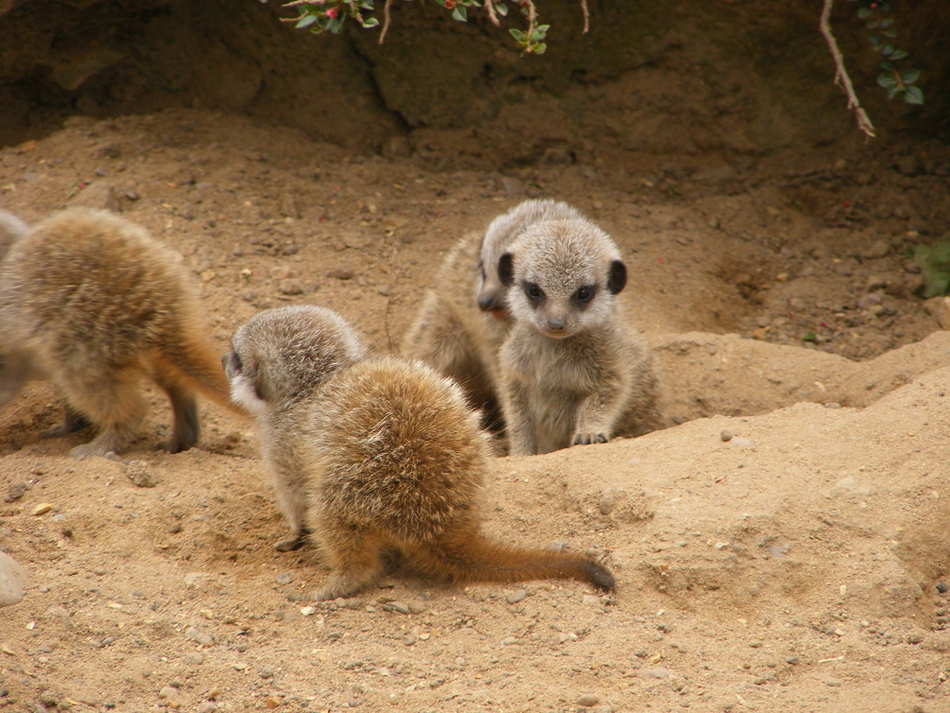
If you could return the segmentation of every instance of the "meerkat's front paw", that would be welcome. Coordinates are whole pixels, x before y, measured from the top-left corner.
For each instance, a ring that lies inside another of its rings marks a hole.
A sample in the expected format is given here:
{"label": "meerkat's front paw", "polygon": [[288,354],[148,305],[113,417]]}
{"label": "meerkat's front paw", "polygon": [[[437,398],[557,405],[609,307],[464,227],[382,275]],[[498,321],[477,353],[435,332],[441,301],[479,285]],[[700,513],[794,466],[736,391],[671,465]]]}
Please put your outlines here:
{"label": "meerkat's front paw", "polygon": [[339,598],[350,597],[365,588],[366,584],[349,577],[341,575],[333,575],[330,581],[315,591],[311,596],[315,601],[327,601]]}
{"label": "meerkat's front paw", "polygon": [[596,443],[607,443],[610,439],[608,435],[602,432],[577,432],[572,441],[572,445],[584,445]]}
{"label": "meerkat's front paw", "polygon": [[274,546],[275,550],[282,552],[293,551],[299,549],[305,544],[310,531],[308,530],[302,530],[301,532],[286,539],[277,542]]}

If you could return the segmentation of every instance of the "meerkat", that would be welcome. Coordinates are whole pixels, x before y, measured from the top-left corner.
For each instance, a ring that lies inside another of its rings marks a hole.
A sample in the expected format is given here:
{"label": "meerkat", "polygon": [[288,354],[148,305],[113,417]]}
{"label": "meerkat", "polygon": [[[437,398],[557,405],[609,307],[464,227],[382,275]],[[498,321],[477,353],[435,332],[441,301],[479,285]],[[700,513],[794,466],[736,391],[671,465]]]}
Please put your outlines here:
{"label": "meerkat", "polygon": [[66,401],[63,425],[46,432],[44,436],[63,435],[93,424],[99,431],[92,441],[72,449],[71,455],[80,458],[120,451],[129,444],[146,405],[136,386],[142,376],[150,377],[168,394],[173,412],[173,432],[167,448],[173,453],[193,447],[200,435],[195,390],[200,391],[231,409],[238,410],[229,398],[229,386],[207,332],[207,324],[193,282],[176,254],[150,237],[144,229],[108,211],[76,208],[58,212],[34,225],[10,246],[0,268],[0,408],[10,401],[28,379],[50,380]]}
{"label": "meerkat", "polygon": [[621,306],[616,296],[626,286],[627,272],[617,247],[606,233],[586,219],[543,220],[530,225],[499,259],[499,279],[509,288],[508,303],[514,323],[499,352],[501,400],[510,455],[540,454],[574,445],[609,441],[615,435],[636,436],[661,427],[657,381],[649,352],[623,318]]}
{"label": "meerkat", "polygon": [[366,357],[354,333],[337,314],[317,306],[275,308],[258,314],[236,332],[231,350],[223,359],[235,400],[257,416],[265,457],[276,481],[284,483],[285,495],[301,500],[295,504],[317,549],[331,570],[331,578],[314,596],[321,600],[350,596],[371,585],[382,572],[384,558],[396,553],[410,570],[453,582],[507,582],[536,578],[577,579],[603,590],[613,590],[614,579],[608,570],[588,557],[551,550],[528,550],[495,543],[482,535],[478,501],[491,464],[489,438],[479,427],[478,414],[469,407],[460,386],[424,364],[394,356]]}
{"label": "meerkat", "polygon": [[457,242],[445,257],[437,273],[436,287],[427,292],[415,320],[403,339],[400,352],[403,356],[424,361],[439,372],[456,380],[466,393],[473,408],[483,410],[483,424],[495,430],[502,428],[497,397],[497,353],[511,326],[506,300],[507,288],[500,282],[497,270],[498,260],[513,240],[531,224],[542,219],[581,217],[576,209],[562,202],[545,199],[526,201],[494,219],[483,234],[470,233]]}

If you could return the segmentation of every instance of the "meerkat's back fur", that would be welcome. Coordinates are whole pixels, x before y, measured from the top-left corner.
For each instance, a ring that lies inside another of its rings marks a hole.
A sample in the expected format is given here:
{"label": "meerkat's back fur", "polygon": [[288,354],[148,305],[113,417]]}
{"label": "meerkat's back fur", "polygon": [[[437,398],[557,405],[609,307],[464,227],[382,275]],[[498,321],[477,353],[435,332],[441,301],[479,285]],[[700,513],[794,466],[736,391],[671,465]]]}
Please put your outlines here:
{"label": "meerkat's back fur", "polygon": [[416,318],[403,339],[401,350],[403,356],[424,361],[442,374],[453,378],[461,385],[473,407],[484,411],[486,425],[500,427],[500,413],[497,401],[497,353],[510,328],[506,297],[507,289],[500,281],[497,270],[498,260],[512,241],[532,223],[545,219],[581,217],[576,209],[560,201],[544,199],[526,201],[494,219],[483,234],[470,233],[457,242],[445,257],[436,275],[436,285],[426,293]]}
{"label": "meerkat's back fur", "polygon": [[207,335],[207,325],[193,283],[177,255],[150,237],[144,229],[110,212],[88,209],[71,209],[49,216],[13,242],[0,266],[0,407],[14,396],[28,378],[48,379],[56,385],[67,403],[64,424],[47,436],[76,430],[91,421],[100,431],[93,441],[72,450],[74,456],[102,455],[126,447],[145,408],[136,385],[143,375],[152,378],[169,396],[174,414],[173,434],[168,447],[173,453],[193,446],[200,433],[194,392],[198,389],[230,408],[227,382]]}
{"label": "meerkat's back fur", "polygon": [[620,303],[614,298],[626,285],[626,268],[610,236],[585,219],[540,220],[527,228],[499,261],[499,275],[510,288],[508,300],[514,324],[499,353],[502,403],[511,456],[543,453],[572,445],[606,441],[615,435],[636,436],[658,428],[662,421],[658,406],[657,381],[649,352],[623,318]]}
{"label": "meerkat's back fur", "polygon": [[[479,428],[477,413],[469,408],[459,385],[421,363],[390,356],[362,359],[354,352],[342,359],[326,353],[347,354],[325,336],[335,331],[336,315],[320,308],[298,308],[297,313],[279,309],[261,313],[238,331],[225,362],[235,394],[261,393],[256,382],[287,381],[288,365],[276,347],[259,343],[283,331],[282,322],[298,333],[288,338],[302,343],[309,337],[313,342],[311,361],[327,365],[325,374],[307,374],[291,393],[305,396],[265,398],[257,409],[262,441],[278,439],[287,455],[279,463],[271,460],[270,467],[297,471],[274,473],[277,480],[304,482],[306,486],[305,519],[313,541],[333,571],[331,579],[318,593],[320,600],[352,595],[370,584],[382,571],[384,555],[397,549],[410,569],[454,582],[494,581],[504,582],[535,578],[568,578],[586,581],[602,589],[613,589],[613,578],[606,569],[586,557],[548,550],[527,550],[493,543],[481,533],[480,496],[491,461],[488,437]],[[301,310],[308,312],[312,323],[306,327]]]}

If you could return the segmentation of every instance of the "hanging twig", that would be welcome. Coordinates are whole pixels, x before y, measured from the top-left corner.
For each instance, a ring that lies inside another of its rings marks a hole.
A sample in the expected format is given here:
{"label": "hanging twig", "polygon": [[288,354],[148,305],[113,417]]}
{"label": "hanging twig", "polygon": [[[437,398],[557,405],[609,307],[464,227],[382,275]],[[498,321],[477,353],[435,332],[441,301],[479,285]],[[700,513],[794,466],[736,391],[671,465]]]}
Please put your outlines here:
{"label": "hanging twig", "polygon": [[824,0],[824,5],[820,21],[820,32],[825,37],[836,66],[835,84],[842,86],[848,98],[848,109],[854,109],[859,129],[869,137],[875,137],[875,130],[865,110],[861,107],[853,88],[851,81],[844,66],[844,59],[830,27],[830,17],[833,4],[833,0]]}
{"label": "hanging twig", "polygon": [[390,13],[392,0],[386,0],[384,7],[384,21],[379,40],[379,44],[382,45],[386,34],[390,25]]}
{"label": "hanging twig", "polygon": [[589,11],[587,3],[587,0],[580,0],[584,21],[584,25],[582,34],[587,34],[589,29]]}

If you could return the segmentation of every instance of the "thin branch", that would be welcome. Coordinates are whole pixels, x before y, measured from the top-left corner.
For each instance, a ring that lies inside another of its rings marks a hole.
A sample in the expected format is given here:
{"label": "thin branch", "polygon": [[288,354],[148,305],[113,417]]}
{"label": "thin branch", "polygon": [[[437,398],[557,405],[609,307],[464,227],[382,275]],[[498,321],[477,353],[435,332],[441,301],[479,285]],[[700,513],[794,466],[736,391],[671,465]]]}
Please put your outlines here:
{"label": "thin branch", "polygon": [[379,44],[382,45],[386,34],[390,25],[391,16],[390,15],[391,5],[393,0],[386,0],[384,7],[384,22],[379,40]]}
{"label": "thin branch", "polygon": [[580,3],[583,15],[584,21],[584,25],[582,34],[587,34],[589,29],[589,11],[587,3],[587,0],[580,0]]}
{"label": "thin branch", "polygon": [[824,0],[824,5],[820,21],[820,31],[826,40],[831,54],[835,62],[836,68],[835,84],[842,86],[848,98],[847,109],[854,109],[859,129],[869,137],[875,137],[875,129],[865,111],[860,105],[849,76],[844,66],[844,59],[830,27],[830,17],[834,0]]}
{"label": "thin branch", "polygon": [[493,0],[484,0],[484,6],[488,14],[489,18],[492,23],[496,27],[500,25],[495,9]]}

